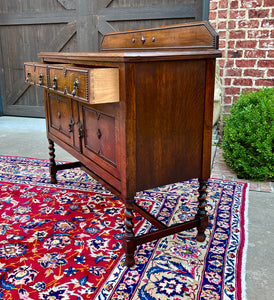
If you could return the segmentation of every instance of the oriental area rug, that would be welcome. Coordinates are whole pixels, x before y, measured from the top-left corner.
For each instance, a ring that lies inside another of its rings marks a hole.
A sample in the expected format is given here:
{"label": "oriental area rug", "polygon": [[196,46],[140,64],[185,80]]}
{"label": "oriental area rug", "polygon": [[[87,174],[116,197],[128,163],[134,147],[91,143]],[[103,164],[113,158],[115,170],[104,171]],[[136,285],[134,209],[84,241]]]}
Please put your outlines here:
{"label": "oriental area rug", "polygon": [[[18,299],[31,300],[44,299],[76,300],[89,299],[150,299],[172,300],[187,299],[245,299],[245,262],[247,238],[246,234],[247,184],[210,179],[208,185],[208,204],[207,209],[210,221],[206,234],[206,240],[202,243],[195,241],[196,229],[189,230],[142,245],[136,250],[136,265],[132,268],[123,267],[124,253],[122,246],[123,230],[123,203],[79,168],[58,172],[58,185],[49,184],[48,161],[27,158],[0,156],[0,299],[11,300]],[[163,222],[169,225],[192,219],[197,211],[197,180],[190,180],[141,192],[136,197],[136,201]],[[135,227],[137,235],[154,229],[149,223],[136,214]]]}

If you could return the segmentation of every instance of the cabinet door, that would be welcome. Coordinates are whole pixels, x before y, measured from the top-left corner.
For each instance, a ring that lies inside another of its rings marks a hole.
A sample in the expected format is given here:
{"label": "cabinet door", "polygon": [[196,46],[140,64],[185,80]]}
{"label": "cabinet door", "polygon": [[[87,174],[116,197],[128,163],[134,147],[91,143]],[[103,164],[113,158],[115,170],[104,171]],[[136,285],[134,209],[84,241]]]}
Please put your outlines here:
{"label": "cabinet door", "polygon": [[47,99],[48,99],[47,103],[48,113],[48,123],[49,129],[48,127],[49,132],[57,137],[69,145],[73,145],[73,129],[74,121],[72,115],[72,103],[71,99],[63,97],[50,93],[49,92]]}
{"label": "cabinet door", "polygon": [[83,154],[89,158],[105,170],[115,177],[120,178],[120,174],[118,169],[117,156],[117,141],[116,132],[115,128],[116,122],[115,116],[104,113],[104,112],[93,109],[92,107],[83,105],[82,108],[82,121],[83,131],[82,150]]}

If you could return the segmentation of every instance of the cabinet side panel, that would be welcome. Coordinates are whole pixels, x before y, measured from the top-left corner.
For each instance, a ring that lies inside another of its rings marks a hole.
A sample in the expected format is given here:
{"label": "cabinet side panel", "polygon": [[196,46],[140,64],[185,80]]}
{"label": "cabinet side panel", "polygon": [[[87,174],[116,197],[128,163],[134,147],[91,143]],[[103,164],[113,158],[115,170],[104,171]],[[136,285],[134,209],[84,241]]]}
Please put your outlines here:
{"label": "cabinet side panel", "polygon": [[186,60],[185,61],[153,62],[141,64],[136,64],[136,98],[137,120],[137,190],[141,190],[152,187],[197,177],[201,177],[202,161],[205,87],[205,78],[206,60]]}
{"label": "cabinet side panel", "polygon": [[204,122],[204,127],[203,150],[203,167],[201,177],[201,179],[207,180],[210,176],[211,168],[211,159],[212,139],[213,117],[213,103],[214,95],[215,73],[215,59],[207,59],[206,75],[205,98]]}

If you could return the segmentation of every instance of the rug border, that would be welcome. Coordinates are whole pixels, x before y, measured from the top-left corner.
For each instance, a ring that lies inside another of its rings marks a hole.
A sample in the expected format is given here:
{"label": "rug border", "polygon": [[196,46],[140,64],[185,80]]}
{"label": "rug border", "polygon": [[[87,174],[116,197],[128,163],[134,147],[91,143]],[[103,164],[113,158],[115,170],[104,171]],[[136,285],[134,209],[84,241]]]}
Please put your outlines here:
{"label": "rug border", "polygon": [[241,285],[241,299],[243,300],[247,300],[247,294],[246,273],[247,261],[248,241],[248,237],[249,233],[248,229],[249,221],[248,217],[249,199],[249,191],[250,185],[249,183],[245,183],[244,191],[245,191],[243,196],[244,198],[244,217],[242,220],[244,240],[243,239],[243,244],[241,256],[241,269],[240,267],[241,273],[240,272],[241,277],[241,281],[240,279]]}
{"label": "rug border", "polygon": [[214,180],[233,183],[238,185],[242,185],[242,193],[241,224],[241,228],[243,229],[241,234],[242,240],[238,251],[239,255],[238,260],[239,266],[235,274],[238,278],[237,281],[239,289],[239,300],[247,300],[247,296],[246,273],[247,258],[248,240],[248,227],[249,221],[248,223],[249,191],[250,185],[248,182],[244,182],[235,180],[222,179],[213,177],[210,177],[209,180]]}
{"label": "rug border", "polygon": [[[47,158],[42,158],[28,157],[16,155],[6,155],[0,154],[0,159],[1,157],[14,158],[29,159],[43,161],[48,161],[49,163],[49,158],[45,159]],[[70,161],[56,160],[56,162],[61,163],[68,163],[72,161]],[[75,160],[77,160],[76,157]]]}

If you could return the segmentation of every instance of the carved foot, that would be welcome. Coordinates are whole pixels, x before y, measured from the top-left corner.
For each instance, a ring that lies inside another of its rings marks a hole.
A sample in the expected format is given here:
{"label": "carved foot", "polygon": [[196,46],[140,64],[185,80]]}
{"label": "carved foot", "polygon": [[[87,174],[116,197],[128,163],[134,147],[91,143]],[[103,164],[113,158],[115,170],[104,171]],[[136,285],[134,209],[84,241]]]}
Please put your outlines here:
{"label": "carved foot", "polygon": [[207,191],[206,193],[207,187],[207,181],[203,180],[199,180],[199,186],[198,193],[199,191],[198,201],[199,201],[197,214],[196,214],[195,218],[199,220],[199,223],[197,227],[198,232],[196,238],[197,241],[202,242],[204,241],[206,236],[205,236],[204,232],[208,225],[208,217],[205,209],[207,205],[206,196],[207,198]]}
{"label": "carved foot", "polygon": [[202,232],[200,233],[198,233],[196,237],[196,240],[199,242],[204,242],[206,237],[204,233]]}
{"label": "carved foot", "polygon": [[196,238],[197,241],[199,242],[203,242],[205,240],[206,236],[204,233],[204,232],[206,229],[208,225],[208,218],[207,216],[205,217],[201,219],[200,218],[200,223],[198,227],[197,228],[198,232]]}
{"label": "carved foot", "polygon": [[129,241],[125,239],[124,240],[123,246],[124,248],[126,257],[125,260],[124,265],[129,268],[134,266],[135,264],[134,254],[136,249],[135,241],[133,240]]}
{"label": "carved foot", "polygon": [[133,211],[133,203],[134,199],[130,198],[125,200],[125,220],[124,222],[125,226],[125,230],[123,242],[123,245],[125,252],[126,257],[124,265],[128,267],[132,267],[135,265],[134,254],[136,249],[135,236],[133,231],[134,227],[133,220],[134,216]]}
{"label": "carved foot", "polygon": [[57,183],[56,174],[57,172],[55,158],[55,153],[54,142],[52,140],[48,139],[49,143],[49,148],[48,146],[49,152],[49,165],[50,181],[52,184],[56,184]]}

